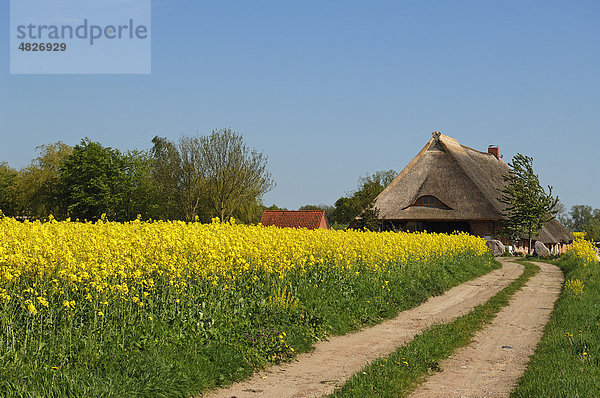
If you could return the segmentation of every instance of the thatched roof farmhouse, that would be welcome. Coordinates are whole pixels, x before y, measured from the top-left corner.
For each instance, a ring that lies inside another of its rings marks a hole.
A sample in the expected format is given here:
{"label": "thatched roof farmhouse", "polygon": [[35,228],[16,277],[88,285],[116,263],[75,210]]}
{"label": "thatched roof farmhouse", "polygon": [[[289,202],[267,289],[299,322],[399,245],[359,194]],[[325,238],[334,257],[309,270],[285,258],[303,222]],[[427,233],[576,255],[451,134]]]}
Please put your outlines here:
{"label": "thatched roof farmhouse", "polygon": [[[490,147],[486,153],[462,145],[450,137],[435,131],[432,137],[418,154],[384,190],[376,197],[374,205],[379,211],[379,217],[385,230],[398,229],[416,231],[445,232],[464,231],[490,239],[498,237],[499,223],[502,217],[501,211],[507,206],[499,201],[500,191],[504,186],[503,175],[509,171],[509,167],[500,156],[498,147]],[[554,252],[562,251],[566,245],[572,241],[572,235],[556,219],[546,223],[535,240],[541,241]]]}

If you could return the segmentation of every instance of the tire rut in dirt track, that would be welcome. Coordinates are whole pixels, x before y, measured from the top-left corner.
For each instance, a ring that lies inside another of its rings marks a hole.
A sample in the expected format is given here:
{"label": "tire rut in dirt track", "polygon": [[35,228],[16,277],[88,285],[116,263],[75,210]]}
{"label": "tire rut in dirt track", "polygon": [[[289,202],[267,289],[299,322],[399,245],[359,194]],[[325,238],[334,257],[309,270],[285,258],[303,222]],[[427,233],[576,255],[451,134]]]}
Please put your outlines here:
{"label": "tire rut in dirt track", "polygon": [[531,279],[525,286],[512,297],[509,305],[503,308],[489,325],[476,334],[471,344],[458,350],[448,359],[441,363],[441,372],[433,375],[412,394],[410,398],[451,397],[508,397],[525,369],[528,362],[542,336],[544,327],[549,320],[554,304],[560,293],[564,274],[555,266],[543,263],[536,263],[540,268],[540,272]]}
{"label": "tire rut in dirt track", "polygon": [[465,314],[486,301],[517,278],[522,272],[524,266],[502,259],[503,267],[478,278],[455,287],[442,295],[430,299],[418,307],[402,312],[395,318],[351,334],[331,338],[327,341],[317,343],[313,352],[299,355],[293,362],[271,367],[257,373],[248,380],[234,384],[230,387],[205,394],[205,397],[237,398],[252,397],[316,397],[333,392],[335,388],[372,361],[383,355],[388,355],[398,347],[412,340],[416,334],[436,323],[445,323]]}

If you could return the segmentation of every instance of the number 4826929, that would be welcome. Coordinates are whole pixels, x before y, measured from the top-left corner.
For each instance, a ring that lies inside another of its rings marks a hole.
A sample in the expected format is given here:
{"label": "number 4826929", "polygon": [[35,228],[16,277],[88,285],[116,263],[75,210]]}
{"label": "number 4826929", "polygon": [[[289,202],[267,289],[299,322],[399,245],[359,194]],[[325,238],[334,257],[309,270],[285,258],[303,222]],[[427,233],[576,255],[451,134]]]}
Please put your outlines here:
{"label": "number 4826929", "polygon": [[66,51],[66,43],[27,43],[23,42],[19,45],[18,49],[22,51],[34,51],[38,52],[47,51]]}

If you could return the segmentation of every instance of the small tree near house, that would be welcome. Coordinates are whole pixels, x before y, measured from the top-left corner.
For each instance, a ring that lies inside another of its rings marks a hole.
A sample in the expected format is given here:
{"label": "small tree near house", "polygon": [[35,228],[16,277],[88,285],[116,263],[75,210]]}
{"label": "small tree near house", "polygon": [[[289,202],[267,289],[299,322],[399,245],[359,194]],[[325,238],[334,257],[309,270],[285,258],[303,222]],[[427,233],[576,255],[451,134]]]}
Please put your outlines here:
{"label": "small tree near house", "polygon": [[513,239],[527,238],[529,242],[528,251],[531,255],[532,237],[538,234],[544,223],[553,219],[557,211],[558,198],[552,196],[552,187],[548,185],[548,192],[540,185],[538,177],[533,170],[533,158],[517,153],[509,165],[510,169],[508,173],[503,176],[506,186],[501,192],[500,202],[508,205],[502,213],[504,234]]}
{"label": "small tree near house", "polygon": [[364,229],[377,232],[381,231],[381,222],[379,219],[379,209],[375,207],[373,203],[370,203],[362,212],[353,222],[350,227],[354,229]]}

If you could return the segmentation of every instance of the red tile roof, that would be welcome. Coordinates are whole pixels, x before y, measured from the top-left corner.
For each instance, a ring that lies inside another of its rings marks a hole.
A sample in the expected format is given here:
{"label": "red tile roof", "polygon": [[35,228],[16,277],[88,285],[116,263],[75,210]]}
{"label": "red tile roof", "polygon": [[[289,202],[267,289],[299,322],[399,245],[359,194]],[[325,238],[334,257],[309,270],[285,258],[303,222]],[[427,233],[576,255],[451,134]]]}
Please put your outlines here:
{"label": "red tile roof", "polygon": [[265,210],[261,218],[261,224],[265,226],[290,227],[298,228],[317,229],[322,228],[329,229],[328,221],[323,210],[300,210],[296,211],[284,210]]}

